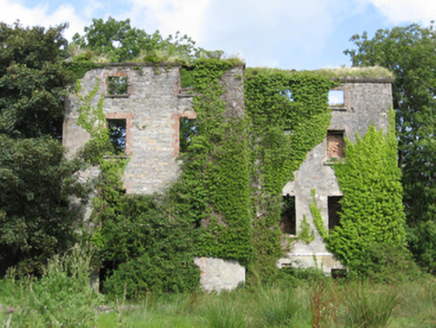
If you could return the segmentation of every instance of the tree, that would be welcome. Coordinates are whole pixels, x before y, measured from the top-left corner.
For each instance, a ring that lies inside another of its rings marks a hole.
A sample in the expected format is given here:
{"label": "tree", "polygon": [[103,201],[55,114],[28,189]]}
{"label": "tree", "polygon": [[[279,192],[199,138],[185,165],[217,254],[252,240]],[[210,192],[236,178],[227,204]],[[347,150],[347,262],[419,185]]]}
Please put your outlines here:
{"label": "tree", "polygon": [[73,75],[64,67],[63,62],[66,57],[67,42],[62,36],[65,25],[46,30],[42,27],[22,28],[17,22],[12,26],[0,23],[0,118],[0,275],[10,266],[17,265],[22,272],[31,273],[38,272],[49,257],[70,247],[74,241],[74,231],[72,227],[76,222],[76,217],[68,206],[68,195],[78,194],[81,189],[73,175],[77,167],[75,163],[66,161],[64,157],[64,149],[61,144],[62,128],[64,108],[63,102],[67,95],[66,86],[73,81]]}
{"label": "tree", "polygon": [[403,197],[407,217],[409,246],[419,264],[430,271],[435,272],[436,268],[436,185],[434,181],[436,177],[436,166],[433,158],[436,153],[436,142],[434,138],[436,131],[436,50],[436,36],[432,25],[427,28],[415,24],[405,27],[396,27],[391,30],[378,30],[373,38],[369,39],[366,31],[360,36],[355,34],[351,39],[358,49],[347,50],[343,53],[350,55],[354,66],[371,66],[378,65],[388,68],[394,73],[395,79],[393,86],[393,100],[394,108],[397,112],[396,119],[396,130],[399,143],[398,164],[403,174],[402,180],[404,192]]}
{"label": "tree", "polygon": [[[221,51],[209,52],[195,46],[195,42],[187,35],[181,36],[178,31],[173,38],[172,34],[165,40],[157,30],[152,34],[148,34],[143,30],[131,27],[129,19],[122,21],[118,21],[111,17],[105,22],[101,19],[93,19],[93,24],[85,28],[83,37],[76,33],[73,38],[73,44],[82,49],[86,49],[96,54],[102,55],[106,55],[111,62],[121,62],[137,60],[141,58],[145,60],[154,62],[167,60],[171,61],[178,60],[187,61],[204,56],[219,56],[223,53]],[[88,53],[89,57],[93,53]]]}

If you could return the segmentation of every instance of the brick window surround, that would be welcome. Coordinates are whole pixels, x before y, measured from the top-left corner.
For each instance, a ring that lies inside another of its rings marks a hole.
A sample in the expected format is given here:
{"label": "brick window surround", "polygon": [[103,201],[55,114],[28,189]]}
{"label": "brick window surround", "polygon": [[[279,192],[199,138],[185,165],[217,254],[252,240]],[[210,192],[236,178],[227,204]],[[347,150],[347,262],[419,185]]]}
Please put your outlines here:
{"label": "brick window surround", "polygon": [[344,149],[346,144],[344,138],[344,131],[328,131],[327,136],[327,159],[338,158],[345,158],[345,154]]}
{"label": "brick window surround", "polygon": [[173,154],[175,157],[179,156],[180,150],[180,119],[181,117],[185,117],[189,119],[196,119],[197,115],[197,113],[193,111],[186,111],[188,112],[181,113],[177,113],[173,114],[171,118],[175,121],[173,127],[174,131],[173,138]]}
{"label": "brick window surround", "polygon": [[126,138],[125,155],[127,156],[131,156],[132,154],[132,134],[133,122],[132,124],[133,117],[133,113],[106,113],[105,116],[106,120],[115,119],[125,119],[126,121]]}

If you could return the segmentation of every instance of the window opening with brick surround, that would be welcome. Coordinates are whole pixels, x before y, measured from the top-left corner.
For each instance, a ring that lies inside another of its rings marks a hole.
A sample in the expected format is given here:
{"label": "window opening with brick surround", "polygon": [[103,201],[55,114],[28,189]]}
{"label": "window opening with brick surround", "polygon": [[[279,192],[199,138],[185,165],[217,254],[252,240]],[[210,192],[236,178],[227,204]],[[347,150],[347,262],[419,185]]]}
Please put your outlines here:
{"label": "window opening with brick surround", "polygon": [[116,155],[125,154],[126,146],[126,119],[107,119],[107,125],[109,132],[109,137],[113,147]]}
{"label": "window opening with brick surround", "polygon": [[344,149],[346,144],[344,138],[344,131],[328,131],[327,136],[327,158],[330,159],[341,159],[345,158],[345,154]]}
{"label": "window opening with brick surround", "polygon": [[107,77],[107,94],[110,95],[127,95],[128,93],[128,85],[127,76],[111,76]]}
{"label": "window opening with brick surround", "polygon": [[340,202],[342,198],[342,196],[329,196],[328,199],[328,215],[329,219],[328,226],[329,229],[333,229],[335,226],[339,224],[340,220],[340,213],[342,212],[342,208]]}
{"label": "window opening with brick surround", "polygon": [[295,196],[291,196],[288,194],[283,197],[283,201],[281,209],[281,215],[280,228],[283,234],[287,234],[296,235],[296,213],[295,200]]}
{"label": "window opening with brick surround", "polygon": [[131,151],[132,147],[132,143],[133,113],[106,113],[106,122],[109,132],[109,136],[113,146],[114,146],[115,154],[119,156],[122,155],[128,156],[132,155]]}

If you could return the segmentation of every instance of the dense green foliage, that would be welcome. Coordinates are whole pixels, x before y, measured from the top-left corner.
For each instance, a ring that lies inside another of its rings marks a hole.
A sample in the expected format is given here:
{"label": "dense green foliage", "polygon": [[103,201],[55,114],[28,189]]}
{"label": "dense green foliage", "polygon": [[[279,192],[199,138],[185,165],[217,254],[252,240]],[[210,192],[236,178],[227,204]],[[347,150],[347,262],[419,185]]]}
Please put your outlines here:
{"label": "dense green foliage", "polygon": [[397,140],[395,136],[393,111],[391,111],[391,126],[386,136],[382,130],[376,131],[372,125],[363,138],[357,136],[354,144],[347,139],[346,156],[346,164],[340,163],[334,165],[335,173],[344,196],[341,200],[342,210],[340,214],[341,219],[339,225],[329,232],[327,240],[328,246],[341,261],[351,269],[363,271],[361,267],[366,265],[366,254],[369,248],[379,244],[390,244],[394,247],[405,252],[406,237],[405,226],[405,219],[402,202],[401,171],[396,165],[397,157]]}
{"label": "dense green foliage", "polygon": [[79,222],[73,210],[69,209],[68,197],[75,194],[80,194],[81,189],[72,174],[79,168],[75,164],[66,162],[63,155],[64,150],[60,142],[64,110],[63,101],[67,95],[66,86],[73,81],[73,76],[61,65],[64,59],[67,42],[62,36],[63,26],[46,30],[41,27],[23,28],[16,24],[12,26],[0,23],[0,43],[3,45],[0,52],[0,264],[1,276],[9,266],[18,264],[21,272],[31,273],[40,272],[42,266],[48,258],[71,247],[74,239],[74,227]]}
{"label": "dense green foliage", "polygon": [[423,267],[433,272],[436,268],[436,187],[434,180],[436,169],[434,158],[436,151],[436,144],[434,140],[435,131],[436,89],[436,54],[434,50],[436,46],[436,36],[433,26],[425,28],[415,24],[405,27],[396,27],[391,30],[379,30],[371,40],[366,33],[353,36],[351,40],[355,43],[357,49],[344,51],[352,57],[353,66],[370,66],[379,65],[389,69],[394,73],[393,94],[394,108],[397,112],[396,121],[396,130],[399,141],[398,163],[403,173],[402,181],[404,192],[403,198],[408,226],[408,242],[417,262]]}
{"label": "dense green foliage", "polygon": [[[183,162],[182,168],[183,172],[178,188],[182,188],[184,196],[189,204],[188,209],[190,214],[201,228],[197,248],[197,255],[237,260],[264,276],[274,271],[276,261],[282,254],[281,241],[282,235],[279,229],[282,187],[293,178],[292,174],[306,157],[307,152],[323,140],[330,121],[330,115],[327,105],[327,92],[335,84],[326,77],[308,73],[248,71],[245,81],[245,115],[239,117],[234,113],[230,113],[220,96],[225,92],[219,81],[223,73],[238,63],[226,61],[200,60],[195,62],[189,74],[195,89],[200,95],[195,97],[195,110],[197,114],[195,132],[182,156]],[[304,238],[310,240],[310,234]]]}
{"label": "dense green foliage", "polygon": [[189,62],[196,58],[205,57],[220,57],[223,51],[207,51],[201,48],[196,47],[194,41],[186,35],[182,36],[177,32],[174,37],[171,35],[164,39],[157,30],[152,34],[148,34],[143,30],[131,27],[129,19],[122,21],[118,21],[111,17],[109,17],[106,22],[101,19],[93,19],[93,24],[84,28],[84,35],[75,34],[73,38],[73,42],[70,46],[70,52],[76,61],[90,60],[100,62],[114,62],[141,61],[157,63],[158,62]]}
{"label": "dense green foliage", "polygon": [[249,210],[249,171],[246,124],[245,120],[232,117],[226,110],[225,103],[220,97],[224,91],[219,81],[224,72],[239,62],[210,59],[208,60],[199,60],[195,63],[192,73],[195,89],[200,95],[194,98],[195,105],[193,109],[197,112],[196,125],[196,134],[192,136],[186,152],[182,156],[183,162],[182,169],[183,173],[178,188],[182,188],[189,205],[189,213],[196,223],[201,226],[201,233],[197,243],[198,255],[215,257],[227,259],[235,259],[245,264],[252,258],[251,234]]}
{"label": "dense green foliage", "polygon": [[280,206],[282,199],[282,189],[288,181],[293,180],[293,172],[297,170],[306,157],[307,153],[316,145],[323,141],[330,122],[331,115],[327,106],[327,93],[335,85],[329,78],[306,72],[272,71],[260,69],[248,69],[244,85],[247,117],[250,123],[249,138],[250,160],[250,206],[253,235],[253,246],[255,250],[255,267],[259,270],[263,270],[265,275],[270,270],[274,270],[276,261],[282,254],[282,249],[280,243],[282,236],[279,228],[280,216]]}
{"label": "dense green foliage", "polygon": [[64,255],[57,255],[51,259],[47,265],[43,267],[43,273],[40,279],[29,277],[19,280],[15,280],[15,271],[9,271],[8,276],[0,282],[0,291],[3,296],[2,303],[10,306],[8,316],[3,322],[5,327],[90,327],[95,327],[97,315],[96,308],[103,302],[103,297],[93,290],[90,284],[91,260],[91,255],[85,251],[76,247]]}
{"label": "dense green foliage", "polygon": [[100,246],[104,254],[104,259],[120,266],[108,279],[105,284],[106,291],[114,296],[121,297],[125,294],[130,297],[143,297],[148,291],[161,292],[182,292],[191,291],[199,285],[199,270],[193,261],[193,244],[195,233],[190,218],[178,215],[174,204],[168,199],[159,204],[153,196],[124,196],[119,199],[117,204],[112,204],[117,212],[111,217],[104,217],[99,235],[104,243]]}

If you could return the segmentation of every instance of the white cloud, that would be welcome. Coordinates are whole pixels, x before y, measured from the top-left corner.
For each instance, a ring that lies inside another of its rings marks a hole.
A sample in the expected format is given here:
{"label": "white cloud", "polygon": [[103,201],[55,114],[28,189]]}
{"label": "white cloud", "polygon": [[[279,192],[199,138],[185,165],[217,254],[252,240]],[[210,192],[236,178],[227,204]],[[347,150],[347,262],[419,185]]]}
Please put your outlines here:
{"label": "white cloud", "polygon": [[187,34],[195,40],[198,41],[204,37],[203,31],[204,13],[209,6],[210,0],[128,0],[134,4],[133,10],[129,14],[136,26],[144,28],[150,33],[157,29],[164,35],[173,34],[179,30],[182,34]]}
{"label": "white cloud", "polygon": [[77,32],[82,32],[84,26],[88,23],[84,21],[77,15],[73,6],[68,4],[59,6],[53,13],[48,14],[49,9],[47,5],[38,5],[32,8],[28,8],[13,1],[7,0],[0,0],[0,21],[9,24],[11,24],[18,20],[24,26],[42,26],[46,27],[55,26],[67,22],[69,23],[69,28],[65,30],[64,35],[67,39],[71,40],[73,35]]}
{"label": "white cloud", "polygon": [[246,55],[248,66],[277,66],[292,68],[298,66],[299,58],[308,58],[322,51],[328,39],[332,35],[336,23],[340,21],[346,12],[345,8],[348,0],[337,0],[332,2],[321,0],[292,1],[286,0],[270,0],[266,2],[262,0],[212,0],[210,6],[205,13],[205,22],[204,29],[208,31],[207,36],[203,41],[202,46],[208,49],[223,49],[227,52],[233,53],[240,52]]}
{"label": "white cloud", "polygon": [[372,4],[385,16],[393,23],[396,24],[403,22],[418,22],[427,25],[436,18],[436,1],[432,0],[362,0]]}

